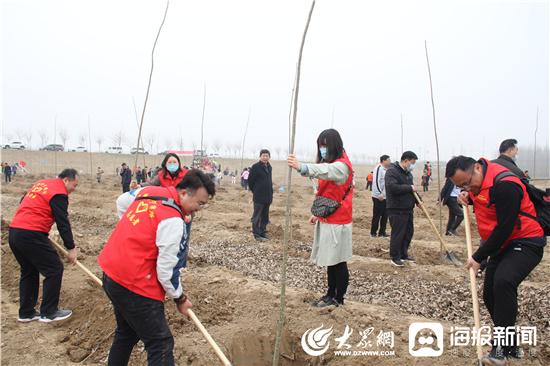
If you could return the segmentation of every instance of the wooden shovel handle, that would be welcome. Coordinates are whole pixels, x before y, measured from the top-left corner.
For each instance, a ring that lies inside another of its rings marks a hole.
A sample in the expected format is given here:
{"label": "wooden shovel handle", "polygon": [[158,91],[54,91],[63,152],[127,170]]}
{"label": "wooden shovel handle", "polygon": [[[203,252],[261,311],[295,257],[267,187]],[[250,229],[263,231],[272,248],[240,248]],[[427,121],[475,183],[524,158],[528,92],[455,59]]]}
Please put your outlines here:
{"label": "wooden shovel handle", "polygon": [[[231,366],[230,362],[210,335],[206,329],[199,320],[191,309],[188,309],[189,316],[195,325],[199,330],[208,342],[224,366]],[[93,273],[90,270],[77,260],[76,261],[76,265],[80,268],[89,276],[100,286],[102,286],[102,281]],[[68,253],[66,249],[54,240],[50,238],[50,240],[58,249],[64,256],[68,256]]]}
{"label": "wooden shovel handle", "polygon": [[[473,268],[469,268],[470,285],[471,291],[474,316],[475,331],[478,332],[481,326],[480,323],[480,318],[479,303],[476,280],[476,274]],[[465,229],[467,249],[469,259],[472,256],[473,252],[471,234],[471,224],[469,206],[463,206],[464,215],[465,223]],[[479,361],[483,356],[483,351],[481,346],[479,342],[479,336],[478,334],[477,343],[477,354]]]}
{"label": "wooden shovel handle", "polygon": [[444,242],[440,232],[439,231],[436,227],[425,207],[420,199],[420,198],[416,192],[413,192],[415,198],[418,204],[424,213],[430,224],[433,230],[436,234],[438,238],[444,249],[448,252],[450,252],[447,246]]}

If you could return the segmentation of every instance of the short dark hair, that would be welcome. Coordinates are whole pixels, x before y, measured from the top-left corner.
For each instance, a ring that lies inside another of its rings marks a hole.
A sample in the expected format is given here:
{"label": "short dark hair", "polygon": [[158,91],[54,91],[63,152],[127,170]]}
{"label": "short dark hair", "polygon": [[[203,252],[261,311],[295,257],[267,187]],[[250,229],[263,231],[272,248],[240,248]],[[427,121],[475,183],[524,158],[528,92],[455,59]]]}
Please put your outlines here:
{"label": "short dark hair", "polygon": [[455,175],[457,170],[466,171],[473,167],[476,162],[473,158],[460,155],[452,158],[446,165],[445,178],[451,178]]}
{"label": "short dark hair", "polygon": [[263,149],[259,152],[261,153],[259,154],[261,158],[261,155],[265,154],[269,154],[267,155],[271,156],[270,153],[271,152],[267,149]]}
{"label": "short dark hair", "polygon": [[400,161],[411,160],[418,160],[418,158],[416,154],[414,152],[410,151],[405,151],[402,155]]}
{"label": "short dark hair", "polygon": [[343,142],[340,135],[337,130],[333,129],[327,129],[321,132],[317,140],[317,163],[319,163],[323,160],[320,153],[319,147],[324,144],[327,148],[327,154],[326,159],[324,159],[325,162],[332,162],[342,157],[344,152]]}
{"label": "short dark hair", "polygon": [[75,180],[78,175],[79,175],[76,169],[71,168],[67,168],[65,169],[59,173],[58,178],[62,178],[61,179],[67,178],[72,181],[73,180]]}
{"label": "short dark hair", "polygon": [[384,155],[380,156],[380,161],[381,163],[386,160],[390,158],[389,157],[388,155]]}
{"label": "short dark hair", "polygon": [[501,154],[512,148],[516,146],[518,142],[516,139],[507,139],[503,141],[502,141],[499,148],[499,153]]}
{"label": "short dark hair", "polygon": [[190,169],[186,174],[180,183],[175,187],[178,189],[185,189],[191,192],[191,193],[204,186],[210,197],[214,197],[215,193],[215,185],[211,178],[199,169]]}

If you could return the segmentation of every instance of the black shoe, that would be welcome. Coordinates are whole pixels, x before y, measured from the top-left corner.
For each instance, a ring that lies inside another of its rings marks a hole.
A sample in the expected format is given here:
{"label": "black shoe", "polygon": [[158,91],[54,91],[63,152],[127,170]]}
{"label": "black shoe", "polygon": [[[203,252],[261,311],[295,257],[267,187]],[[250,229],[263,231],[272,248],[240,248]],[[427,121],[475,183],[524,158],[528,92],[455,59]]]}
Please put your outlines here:
{"label": "black shoe", "polygon": [[268,240],[267,238],[260,236],[254,236],[255,240],[259,242],[264,242]]}
{"label": "black shoe", "polygon": [[263,235],[261,235],[261,237],[267,240],[271,239],[265,234]]}
{"label": "black shoe", "polygon": [[522,348],[518,346],[511,346],[513,347],[509,347],[506,351],[506,356],[511,358],[518,359],[523,359],[525,356],[525,354]]}
{"label": "black shoe", "polygon": [[370,236],[374,238],[378,236],[376,234],[372,234],[371,232]]}
{"label": "black shoe", "polygon": [[450,230],[449,232],[454,236],[458,236],[458,232],[457,234],[456,230]]}
{"label": "black shoe", "polygon": [[409,256],[406,257],[401,259],[403,260],[401,261],[411,262],[415,262],[415,259],[413,257]]}
{"label": "black shoe", "polygon": [[399,267],[403,267],[404,266],[404,262],[400,259],[391,259],[391,261],[390,261],[392,265]]}
{"label": "black shoe", "polygon": [[311,302],[310,304],[313,306],[318,306],[316,305],[323,302],[327,302],[333,297],[326,295],[318,299]]}
{"label": "black shoe", "polygon": [[379,237],[385,237],[383,238],[389,237],[389,235],[385,233],[378,234]]}
{"label": "black shoe", "polygon": [[321,308],[331,306],[335,306],[337,307],[341,305],[338,301],[331,297],[329,297],[327,296],[326,298],[318,302],[313,306]]}
{"label": "black shoe", "polygon": [[68,318],[72,315],[72,311],[70,310],[65,310],[59,309],[54,313],[50,315],[42,315],[39,320],[40,322],[44,322],[46,323],[63,320]]}
{"label": "black shoe", "polygon": [[491,366],[505,366],[507,363],[503,348],[498,346],[493,346],[492,350],[485,356],[481,359],[481,363],[484,365]]}
{"label": "black shoe", "polygon": [[37,320],[41,317],[40,316],[39,312],[35,311],[34,310],[34,315],[21,317],[21,316],[16,319],[20,322],[29,322]]}
{"label": "black shoe", "polygon": [[444,234],[447,236],[453,236],[453,234],[449,231],[448,231]]}

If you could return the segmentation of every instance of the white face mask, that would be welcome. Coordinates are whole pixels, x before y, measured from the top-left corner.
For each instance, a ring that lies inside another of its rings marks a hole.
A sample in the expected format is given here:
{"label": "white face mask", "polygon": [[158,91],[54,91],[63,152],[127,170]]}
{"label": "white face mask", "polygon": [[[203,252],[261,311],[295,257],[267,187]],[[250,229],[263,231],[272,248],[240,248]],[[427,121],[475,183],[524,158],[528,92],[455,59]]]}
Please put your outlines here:
{"label": "white face mask", "polygon": [[413,171],[416,165],[416,163],[411,163],[409,167],[408,166],[408,171],[411,172]]}

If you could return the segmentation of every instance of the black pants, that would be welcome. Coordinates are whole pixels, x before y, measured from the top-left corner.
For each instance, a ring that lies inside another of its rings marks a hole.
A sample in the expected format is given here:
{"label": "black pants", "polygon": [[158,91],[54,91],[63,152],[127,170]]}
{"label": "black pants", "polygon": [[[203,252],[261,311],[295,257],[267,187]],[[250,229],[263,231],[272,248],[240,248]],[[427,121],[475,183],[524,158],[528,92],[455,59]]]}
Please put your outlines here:
{"label": "black pants", "polygon": [[7,183],[11,182],[11,174],[5,174],[5,182]]}
{"label": "black pants", "polygon": [[464,216],[461,205],[459,205],[456,197],[449,197],[445,204],[447,205],[449,212],[449,216],[446,230],[447,232],[456,230],[459,226],[463,220]]}
{"label": "black pants", "polygon": [[517,291],[519,285],[538,264],[542,260],[544,248],[540,245],[545,242],[545,238],[536,238],[541,244],[537,246],[530,242],[533,238],[528,239],[515,239],[505,251],[505,252],[495,257],[488,260],[485,277],[483,294],[484,302],[491,316],[495,327],[506,327],[515,325],[518,310]]}
{"label": "black pants", "polygon": [[23,318],[33,316],[38,299],[39,285],[39,274],[44,275],[42,301],[40,309],[40,314],[45,316],[53,314],[58,310],[58,306],[63,273],[64,267],[57,253],[49,242],[47,233],[29,230],[9,228],[9,245],[16,259],[21,267],[19,291],[20,289],[20,301],[19,316]]}
{"label": "black pants", "polygon": [[428,185],[423,185],[423,192],[427,192],[428,190]]}
{"label": "black pants", "polygon": [[252,222],[252,230],[255,237],[262,236],[263,238],[266,234],[266,228],[269,221],[269,212],[270,204],[262,204],[254,202],[254,210],[253,215],[251,220]]}
{"label": "black pants", "polygon": [[413,212],[412,211],[394,212],[389,212],[388,214],[391,227],[390,250],[390,257],[395,260],[404,259],[408,257],[408,252],[414,232],[413,217]]}
{"label": "black pants", "polygon": [[368,182],[370,181],[367,181],[366,190],[371,190],[372,192],[372,181]]}
{"label": "black pants", "polygon": [[144,297],[133,292],[120,285],[104,274],[103,279],[103,287],[113,306],[117,323],[114,340],[109,353],[108,366],[116,366],[127,365],[133,348],[140,339],[144,343],[147,354],[148,365],[174,365],[173,349],[174,341],[165,317],[163,302]]}
{"label": "black pants", "polygon": [[122,183],[122,192],[125,193],[129,191],[130,191],[130,183]]}
{"label": "black pants", "polygon": [[328,288],[327,295],[334,298],[343,305],[344,303],[344,297],[346,293],[349,282],[349,273],[347,265],[347,262],[342,262],[335,265],[327,267],[327,272]]}
{"label": "black pants", "polygon": [[386,200],[381,201],[374,197],[372,198],[373,204],[373,217],[371,225],[371,232],[370,230],[371,235],[376,235],[377,231],[379,235],[385,235],[386,233],[387,220],[388,218],[386,210]]}

